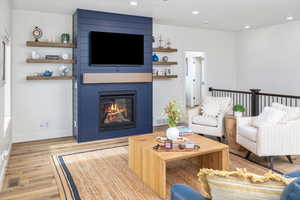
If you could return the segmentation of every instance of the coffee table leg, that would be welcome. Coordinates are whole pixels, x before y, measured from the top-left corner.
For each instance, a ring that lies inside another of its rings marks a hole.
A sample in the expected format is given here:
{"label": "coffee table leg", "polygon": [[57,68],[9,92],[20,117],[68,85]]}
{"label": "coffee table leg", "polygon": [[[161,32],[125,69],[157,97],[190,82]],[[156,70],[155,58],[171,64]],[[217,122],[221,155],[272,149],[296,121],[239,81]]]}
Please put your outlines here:
{"label": "coffee table leg", "polygon": [[197,158],[197,162],[199,163],[201,168],[206,168],[218,170],[228,170],[229,168],[229,151],[228,149],[224,149],[224,150],[218,152],[212,153],[205,155],[201,155],[201,156]]}
{"label": "coffee table leg", "polygon": [[222,169],[220,170],[229,170],[229,149],[224,149],[222,152],[222,154],[221,159],[222,159],[220,168]]}
{"label": "coffee table leg", "polygon": [[135,141],[131,138],[129,138],[129,159],[128,157],[129,168],[133,170],[139,177],[142,177],[142,149],[140,145],[134,142]]}
{"label": "coffee table leg", "polygon": [[151,187],[151,189],[163,199],[167,199],[166,190],[166,165],[165,161],[161,160],[156,154],[153,150],[144,149],[143,152],[143,162],[142,166],[143,166],[142,172],[143,170],[142,178],[144,183]]}

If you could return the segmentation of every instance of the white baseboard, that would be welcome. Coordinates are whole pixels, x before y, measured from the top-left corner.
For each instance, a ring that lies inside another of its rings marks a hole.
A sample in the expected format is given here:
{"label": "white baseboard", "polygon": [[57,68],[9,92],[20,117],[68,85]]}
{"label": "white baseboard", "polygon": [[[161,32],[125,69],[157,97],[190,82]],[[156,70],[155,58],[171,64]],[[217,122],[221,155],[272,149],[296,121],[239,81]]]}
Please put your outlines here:
{"label": "white baseboard", "polygon": [[39,140],[49,139],[56,138],[71,136],[73,135],[72,130],[39,130],[41,131],[23,132],[13,132],[13,143],[24,142]]}

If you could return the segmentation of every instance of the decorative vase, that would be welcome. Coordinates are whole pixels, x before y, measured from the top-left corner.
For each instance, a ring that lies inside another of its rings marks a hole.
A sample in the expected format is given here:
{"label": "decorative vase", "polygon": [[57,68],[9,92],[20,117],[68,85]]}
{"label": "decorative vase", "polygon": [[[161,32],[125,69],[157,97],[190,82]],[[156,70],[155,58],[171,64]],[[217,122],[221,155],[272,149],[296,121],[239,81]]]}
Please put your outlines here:
{"label": "decorative vase", "polygon": [[154,62],[158,62],[159,60],[158,56],[154,53],[152,57],[152,61]]}
{"label": "decorative vase", "polygon": [[66,33],[63,33],[61,36],[61,42],[64,43],[69,43],[70,41],[70,34]]}
{"label": "decorative vase", "polygon": [[237,117],[242,117],[243,113],[238,111],[234,111],[234,116]]}
{"label": "decorative vase", "polygon": [[50,77],[52,76],[53,72],[48,70],[47,69],[44,73],[43,71],[43,76]]}
{"label": "decorative vase", "polygon": [[166,134],[167,138],[173,141],[176,141],[179,137],[179,129],[175,127],[171,127],[166,130]]}

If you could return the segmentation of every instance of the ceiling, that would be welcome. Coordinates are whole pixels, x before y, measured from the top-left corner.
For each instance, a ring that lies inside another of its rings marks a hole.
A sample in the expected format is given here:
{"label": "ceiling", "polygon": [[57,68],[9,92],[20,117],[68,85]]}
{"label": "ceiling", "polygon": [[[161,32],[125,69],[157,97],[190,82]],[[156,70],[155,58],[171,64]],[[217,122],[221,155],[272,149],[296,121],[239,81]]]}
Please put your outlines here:
{"label": "ceiling", "polygon": [[[139,4],[136,6],[129,5],[130,0],[13,0],[13,5],[14,9],[20,9],[59,13],[72,14],[77,8],[119,13],[153,17],[155,23],[184,26],[231,31],[239,31],[243,29],[245,25],[249,25],[253,28],[277,24],[287,23],[286,16],[293,16],[295,20],[300,20],[300,0],[166,0],[135,0]],[[193,15],[191,11],[199,11],[199,15]]]}

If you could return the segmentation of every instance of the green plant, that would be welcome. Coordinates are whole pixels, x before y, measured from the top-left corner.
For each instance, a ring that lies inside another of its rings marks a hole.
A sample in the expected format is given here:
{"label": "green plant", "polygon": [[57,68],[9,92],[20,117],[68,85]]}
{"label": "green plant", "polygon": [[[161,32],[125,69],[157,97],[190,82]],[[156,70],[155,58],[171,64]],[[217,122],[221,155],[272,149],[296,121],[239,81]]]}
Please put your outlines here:
{"label": "green plant", "polygon": [[173,101],[170,101],[165,109],[165,112],[167,116],[167,122],[170,128],[171,127],[175,127],[177,124],[180,117],[181,112],[175,100],[171,100]]}
{"label": "green plant", "polygon": [[246,110],[244,106],[242,105],[238,105],[240,104],[233,106],[233,111],[238,112],[245,112]]}

